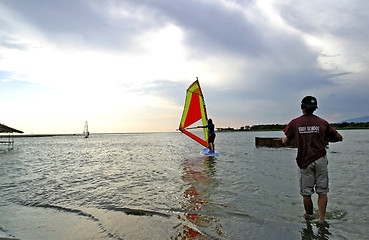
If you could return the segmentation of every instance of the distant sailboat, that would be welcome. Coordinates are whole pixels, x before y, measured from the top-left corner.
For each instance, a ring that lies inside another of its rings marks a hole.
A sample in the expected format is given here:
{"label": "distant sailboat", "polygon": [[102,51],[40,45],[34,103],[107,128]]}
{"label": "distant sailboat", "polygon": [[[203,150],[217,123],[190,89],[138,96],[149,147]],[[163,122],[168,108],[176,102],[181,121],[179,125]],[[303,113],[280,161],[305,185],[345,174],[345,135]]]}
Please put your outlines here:
{"label": "distant sailboat", "polygon": [[84,137],[84,138],[88,138],[89,137],[88,124],[86,120],[83,133]]}

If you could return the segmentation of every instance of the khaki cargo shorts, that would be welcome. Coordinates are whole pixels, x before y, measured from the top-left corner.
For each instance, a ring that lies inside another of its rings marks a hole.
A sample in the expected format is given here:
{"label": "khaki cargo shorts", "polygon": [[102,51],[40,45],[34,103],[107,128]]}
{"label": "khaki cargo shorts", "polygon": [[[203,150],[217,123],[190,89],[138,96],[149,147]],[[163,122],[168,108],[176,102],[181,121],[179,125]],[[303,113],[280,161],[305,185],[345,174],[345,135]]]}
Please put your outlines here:
{"label": "khaki cargo shorts", "polygon": [[299,169],[300,194],[303,196],[311,196],[314,192],[314,187],[316,193],[321,194],[327,194],[329,191],[328,168],[327,169],[328,161],[326,155],[313,162],[304,169]]}

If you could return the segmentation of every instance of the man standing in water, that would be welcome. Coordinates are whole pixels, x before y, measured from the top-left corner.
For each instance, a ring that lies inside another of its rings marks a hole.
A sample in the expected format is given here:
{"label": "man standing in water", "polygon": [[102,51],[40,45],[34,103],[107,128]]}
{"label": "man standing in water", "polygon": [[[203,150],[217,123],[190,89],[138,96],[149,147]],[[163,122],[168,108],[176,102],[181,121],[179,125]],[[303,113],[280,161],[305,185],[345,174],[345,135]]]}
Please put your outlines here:
{"label": "man standing in water", "polygon": [[313,114],[314,111],[318,108],[316,98],[312,96],[307,96],[302,99],[301,106],[303,115],[291,121],[284,130],[286,137],[280,138],[284,144],[295,138],[298,148],[296,161],[299,168],[300,192],[303,198],[303,203],[307,217],[312,219],[313,211],[313,204],[311,196],[314,192],[314,187],[318,197],[319,223],[321,224],[325,222],[325,216],[328,199],[327,194],[329,190],[328,183],[328,172],[327,168],[328,162],[326,155],[326,142],[337,142],[343,140],[342,136],[325,120]]}
{"label": "man standing in water", "polygon": [[209,153],[214,153],[215,151],[215,147],[214,142],[216,134],[215,133],[215,126],[212,121],[212,119],[208,119],[208,125],[206,126],[199,126],[196,128],[208,128],[208,135],[209,135],[208,139],[209,149]]}

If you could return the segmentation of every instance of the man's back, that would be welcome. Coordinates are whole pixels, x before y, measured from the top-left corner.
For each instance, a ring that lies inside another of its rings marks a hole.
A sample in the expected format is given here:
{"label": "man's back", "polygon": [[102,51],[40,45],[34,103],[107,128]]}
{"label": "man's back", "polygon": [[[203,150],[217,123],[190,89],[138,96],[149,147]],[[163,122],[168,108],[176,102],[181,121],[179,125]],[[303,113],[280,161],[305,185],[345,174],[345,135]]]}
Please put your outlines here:
{"label": "man's back", "polygon": [[285,133],[288,139],[292,139],[295,138],[298,148],[297,159],[296,157],[297,163],[300,168],[304,168],[316,160],[326,155],[326,139],[333,137],[338,133],[335,129],[330,126],[328,122],[321,118],[312,114],[307,115],[303,115],[291,121],[285,129]]}

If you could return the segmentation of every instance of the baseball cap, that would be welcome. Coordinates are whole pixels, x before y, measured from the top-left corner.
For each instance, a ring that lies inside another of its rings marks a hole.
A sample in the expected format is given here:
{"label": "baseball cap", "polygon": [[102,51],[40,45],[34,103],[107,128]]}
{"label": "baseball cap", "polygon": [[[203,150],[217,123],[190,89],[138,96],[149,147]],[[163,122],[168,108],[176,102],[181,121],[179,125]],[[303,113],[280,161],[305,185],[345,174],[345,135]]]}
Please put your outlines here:
{"label": "baseball cap", "polygon": [[308,109],[312,109],[312,108],[316,109],[318,108],[317,105],[317,99],[315,97],[311,96],[307,96],[303,98],[301,102],[301,106]]}

